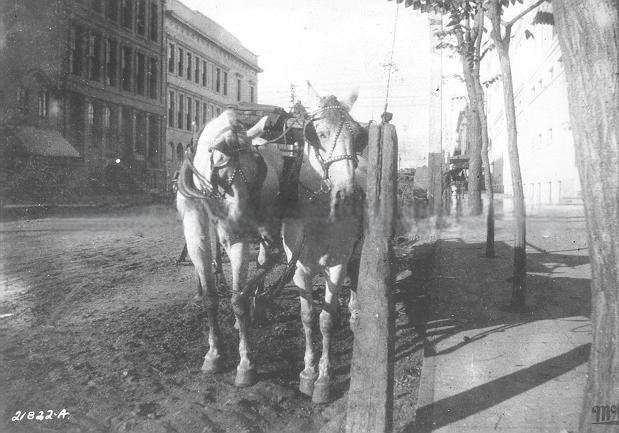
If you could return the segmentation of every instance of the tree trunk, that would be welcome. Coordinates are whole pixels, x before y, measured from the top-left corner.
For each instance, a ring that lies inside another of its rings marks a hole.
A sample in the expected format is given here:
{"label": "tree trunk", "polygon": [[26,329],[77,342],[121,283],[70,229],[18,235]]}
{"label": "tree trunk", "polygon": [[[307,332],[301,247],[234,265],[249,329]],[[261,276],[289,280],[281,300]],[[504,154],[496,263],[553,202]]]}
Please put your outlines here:
{"label": "tree trunk", "polygon": [[555,23],[561,49],[568,89],[568,97],[576,158],[583,194],[592,267],[592,310],[593,340],[590,354],[588,378],[578,432],[609,433],[616,430],[617,414],[605,414],[614,418],[615,424],[591,424],[602,421],[600,407],[616,405],[618,401],[619,366],[619,284],[617,271],[619,246],[618,200],[619,194],[619,160],[618,149],[619,101],[617,30],[619,26],[616,0],[555,0],[553,4]]}
{"label": "tree trunk", "polygon": [[504,104],[507,124],[507,143],[512,182],[514,210],[516,222],[516,235],[514,245],[514,272],[512,284],[512,295],[511,304],[513,308],[520,310],[524,309],[526,304],[526,215],[517,141],[517,132],[513,85],[509,52],[509,38],[506,43],[495,40],[495,45],[499,57],[503,81]]}
{"label": "tree trunk", "polygon": [[[479,116],[477,110],[474,106],[476,102],[471,102],[467,114],[467,139],[469,143],[469,165],[467,183],[468,181],[468,203],[470,215],[479,215],[482,213],[481,190],[481,130]],[[471,94],[468,99],[471,100]]]}
{"label": "tree trunk", "polygon": [[393,257],[392,241],[396,213],[397,169],[397,139],[394,125],[381,124],[379,141],[378,125],[372,124],[369,133],[370,137],[367,180],[365,233],[360,264],[357,295],[361,307],[359,318],[354,330],[353,356],[351,361],[350,386],[348,396],[346,433],[389,433],[392,428],[393,404],[394,346],[395,335],[393,309],[391,264]]}
{"label": "tree trunk", "polygon": [[486,257],[495,257],[494,238],[494,201],[492,180],[492,176],[489,159],[489,141],[486,115],[483,97],[483,90],[480,82],[479,77],[475,77],[475,82],[477,103],[480,125],[481,139],[482,143],[481,154],[484,170],[484,179],[487,198],[487,213],[486,217],[487,221],[486,252]]}

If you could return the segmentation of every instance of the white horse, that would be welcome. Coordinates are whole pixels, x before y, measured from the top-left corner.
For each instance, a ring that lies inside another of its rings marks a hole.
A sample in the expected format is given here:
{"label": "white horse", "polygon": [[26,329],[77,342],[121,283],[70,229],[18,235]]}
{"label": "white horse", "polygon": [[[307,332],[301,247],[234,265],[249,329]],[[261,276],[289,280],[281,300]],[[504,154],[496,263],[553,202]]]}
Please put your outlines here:
{"label": "white horse", "polygon": [[[300,392],[313,397],[313,402],[324,402],[329,399],[330,383],[330,350],[333,324],[337,313],[339,293],[355,243],[361,237],[366,168],[366,161],[357,155],[359,139],[365,132],[348,112],[357,98],[356,90],[343,102],[332,96],[321,98],[308,82],[312,101],[312,122],[317,140],[305,144],[300,176],[299,201],[293,215],[284,217],[282,228],[284,248],[289,262],[297,246],[301,246],[293,280],[300,293],[301,316],[306,342],[303,370],[300,374]],[[254,141],[269,168],[260,194],[266,209],[277,209],[276,197],[283,168],[283,160],[277,146],[259,138]],[[319,316],[320,328],[322,335],[322,353],[316,370],[312,345],[313,310],[312,305],[312,277],[323,273],[326,282],[324,306]],[[266,121],[263,119],[248,131],[248,137],[259,137],[263,132]],[[349,306],[351,313],[351,322],[356,316],[356,297],[352,292]]]}
{"label": "white horse", "polygon": [[198,280],[198,292],[204,293],[203,300],[207,313],[209,328],[209,349],[201,369],[206,372],[219,372],[224,368],[220,351],[220,331],[217,320],[218,296],[212,266],[211,238],[215,233],[209,233],[209,228],[215,221],[219,240],[224,246],[230,259],[232,276],[232,305],[239,333],[239,347],[240,357],[235,382],[236,386],[249,386],[255,382],[256,375],[251,359],[247,336],[249,320],[249,301],[243,290],[247,277],[249,257],[249,241],[257,232],[268,240],[269,228],[264,218],[258,192],[266,176],[266,167],[263,159],[255,150],[233,111],[227,110],[205,126],[198,140],[192,163],[190,154],[184,160],[178,179],[177,209],[181,217],[188,254],[194,265]]}

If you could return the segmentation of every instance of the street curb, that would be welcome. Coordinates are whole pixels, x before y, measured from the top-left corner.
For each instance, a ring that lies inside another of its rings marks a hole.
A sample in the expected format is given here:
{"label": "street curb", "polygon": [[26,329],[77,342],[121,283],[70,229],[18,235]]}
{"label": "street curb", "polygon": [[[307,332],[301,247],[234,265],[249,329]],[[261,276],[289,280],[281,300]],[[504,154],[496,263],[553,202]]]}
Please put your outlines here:
{"label": "street curb", "polygon": [[106,210],[125,209],[133,207],[147,206],[161,204],[166,204],[166,200],[157,199],[148,200],[148,201],[133,203],[128,202],[111,204],[107,203],[92,203],[70,204],[47,204],[43,203],[27,204],[10,204],[0,205],[0,221],[10,221],[20,219],[36,219],[44,217],[63,214],[63,212],[80,211]]}

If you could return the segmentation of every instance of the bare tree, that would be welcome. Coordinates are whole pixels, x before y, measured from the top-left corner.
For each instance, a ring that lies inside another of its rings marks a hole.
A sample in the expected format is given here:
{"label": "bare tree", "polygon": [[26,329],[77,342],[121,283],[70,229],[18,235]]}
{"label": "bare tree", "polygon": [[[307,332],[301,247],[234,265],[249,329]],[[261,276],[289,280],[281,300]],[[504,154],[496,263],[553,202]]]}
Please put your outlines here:
{"label": "bare tree", "polygon": [[[438,11],[449,16],[450,21],[441,35],[442,41],[438,48],[451,48],[459,54],[462,65],[471,114],[469,124],[471,130],[472,146],[469,155],[469,209],[471,214],[476,215],[482,212],[480,187],[481,169],[482,163],[484,168],[484,177],[488,203],[487,208],[487,223],[486,256],[491,257],[495,256],[494,243],[494,202],[491,170],[488,155],[489,143],[484,98],[484,92],[480,77],[480,64],[483,57],[481,50],[484,31],[484,17],[483,0],[406,0],[406,6],[412,5],[414,9],[419,9],[423,12]],[[473,133],[479,130],[479,134]]]}
{"label": "bare tree", "polygon": [[562,54],[568,88],[568,98],[576,158],[583,194],[592,266],[592,308],[593,340],[590,354],[589,371],[578,432],[609,433],[616,430],[616,423],[597,424],[608,409],[618,402],[619,364],[619,282],[617,273],[619,245],[619,158],[618,145],[619,105],[618,44],[619,12],[616,0],[554,0],[553,5],[554,22]]}
{"label": "bare tree", "polygon": [[[512,28],[515,23],[546,0],[539,0],[532,4],[508,22],[502,22],[503,8],[509,4],[509,0],[489,0],[487,4],[488,14],[492,24],[491,36],[499,58],[503,84],[504,103],[507,126],[507,143],[514,198],[514,210],[516,221],[516,236],[514,244],[514,273],[512,281],[512,291],[511,306],[516,309],[521,310],[525,308],[526,302],[526,214],[517,140],[517,128],[510,55],[509,52]],[[515,0],[510,2],[515,4]]]}

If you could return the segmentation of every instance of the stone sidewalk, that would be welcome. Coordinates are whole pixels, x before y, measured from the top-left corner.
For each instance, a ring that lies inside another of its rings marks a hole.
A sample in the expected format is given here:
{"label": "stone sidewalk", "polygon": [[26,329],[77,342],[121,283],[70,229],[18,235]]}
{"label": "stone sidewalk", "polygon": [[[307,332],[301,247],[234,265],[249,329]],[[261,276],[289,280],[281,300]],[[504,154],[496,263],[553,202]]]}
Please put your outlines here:
{"label": "stone sidewalk", "polygon": [[513,249],[513,219],[498,219],[496,233],[497,259],[484,258],[485,225],[481,219],[449,220],[438,244],[435,273],[436,287],[430,295],[430,310],[426,319],[426,350],[422,374],[416,425],[411,432],[576,432],[584,387],[591,336],[591,326],[587,317],[590,309],[589,291],[590,272],[582,207],[540,209],[528,217],[528,313],[518,314],[504,310],[510,299]]}

